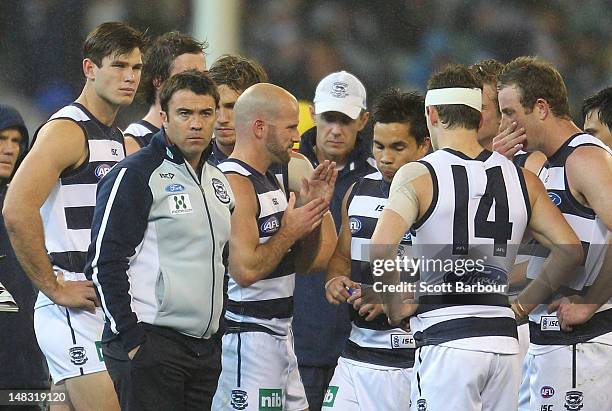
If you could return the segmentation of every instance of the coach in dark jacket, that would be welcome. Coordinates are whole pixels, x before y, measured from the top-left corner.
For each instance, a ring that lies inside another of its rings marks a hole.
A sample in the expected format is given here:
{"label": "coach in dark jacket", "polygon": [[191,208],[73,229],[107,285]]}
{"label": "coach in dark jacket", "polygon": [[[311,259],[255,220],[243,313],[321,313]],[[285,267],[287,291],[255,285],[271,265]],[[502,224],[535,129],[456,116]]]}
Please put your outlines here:
{"label": "coach in dark jacket", "polygon": [[[332,201],[330,208],[338,232],[341,225],[341,208],[343,197],[350,186],[362,177],[375,171],[374,161],[371,157],[370,140],[361,133],[367,123],[369,114],[366,110],[366,91],[362,83],[352,74],[343,71],[327,75],[317,86],[314,101],[314,115],[316,126],[303,133],[300,144],[300,152],[308,158],[314,167],[324,160],[335,161],[339,169]],[[295,349],[302,378],[311,410],[320,410],[325,391],[334,371],[338,358],[346,343],[351,329],[348,306],[333,306],[325,300],[325,272],[304,276],[296,276],[296,286],[294,296],[294,312],[293,329],[295,337]]]}
{"label": "coach in dark jacket", "polygon": [[[19,264],[9,241],[3,218],[0,212],[0,330],[2,337],[0,344],[0,389],[43,389],[49,387],[49,376],[44,358],[38,346],[33,327],[34,304],[36,299],[36,291]],[[26,154],[29,136],[23,119],[14,108],[0,104],[0,209],[2,208],[7,187],[20,162]],[[18,410],[26,410],[29,408],[21,407]]]}

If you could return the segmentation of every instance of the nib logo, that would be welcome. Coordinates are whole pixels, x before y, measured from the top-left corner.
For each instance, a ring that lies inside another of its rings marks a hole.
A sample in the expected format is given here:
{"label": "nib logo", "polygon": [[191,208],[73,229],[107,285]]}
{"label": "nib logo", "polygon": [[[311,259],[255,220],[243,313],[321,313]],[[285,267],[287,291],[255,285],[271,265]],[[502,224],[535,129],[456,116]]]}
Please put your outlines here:
{"label": "nib logo", "polygon": [[282,411],[282,389],[263,389],[259,388],[259,410],[274,411]]}
{"label": "nib logo", "polygon": [[328,407],[333,407],[338,391],[339,387],[337,386],[329,386],[326,392],[324,397],[323,406]]}

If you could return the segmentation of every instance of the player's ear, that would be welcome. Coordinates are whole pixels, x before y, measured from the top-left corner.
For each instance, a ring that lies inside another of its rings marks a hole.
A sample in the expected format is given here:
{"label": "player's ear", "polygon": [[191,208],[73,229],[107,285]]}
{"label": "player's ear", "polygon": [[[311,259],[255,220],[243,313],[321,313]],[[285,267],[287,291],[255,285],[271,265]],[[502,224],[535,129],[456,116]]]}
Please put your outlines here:
{"label": "player's ear", "polygon": [[163,123],[164,128],[166,128],[168,123],[168,117],[167,113],[163,110],[159,110],[161,111],[159,113],[162,120],[162,125]]}
{"label": "player's ear", "polygon": [[90,59],[89,58],[85,58],[82,63],[82,66],[83,72],[85,76],[88,80],[95,80],[95,77],[94,68],[97,67],[95,63]]}
{"label": "player's ear", "polygon": [[364,110],[363,109],[358,118],[359,123],[359,127],[358,129],[359,131],[363,130],[369,119],[369,115],[370,113]]}
{"label": "player's ear", "polygon": [[266,126],[264,120],[260,119],[256,119],[252,124],[252,129],[253,135],[260,139],[264,137],[265,137],[265,130]]}
{"label": "player's ear", "polygon": [[543,120],[549,115],[550,109],[549,103],[544,99],[540,98],[538,98],[535,103],[534,106],[534,110],[537,110],[539,120]]}
{"label": "player's ear", "polygon": [[316,120],[316,116],[315,112],[314,107],[313,105],[309,105],[309,111],[312,119],[316,126],[317,121]]}

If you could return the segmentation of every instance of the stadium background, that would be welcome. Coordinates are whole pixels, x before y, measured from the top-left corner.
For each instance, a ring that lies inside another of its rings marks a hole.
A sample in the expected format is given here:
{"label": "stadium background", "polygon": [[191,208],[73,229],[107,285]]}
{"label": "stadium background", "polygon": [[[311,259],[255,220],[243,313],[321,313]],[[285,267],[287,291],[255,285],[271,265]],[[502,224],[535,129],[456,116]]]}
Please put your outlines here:
{"label": "stadium background", "polygon": [[[574,118],[582,125],[579,112],[582,99],[612,83],[612,1],[606,0],[298,0],[0,0],[0,101],[14,105],[23,113],[31,132],[54,111],[76,98],[83,84],[81,68],[81,44],[88,32],[102,21],[124,21],[154,36],[175,28],[210,42],[207,59],[208,66],[222,53],[239,53],[259,60],[271,76],[271,81],[288,89],[301,99],[312,100],[317,81],[330,72],[345,69],[357,75],[366,85],[370,103],[375,95],[388,86],[423,90],[430,73],[448,62],[469,64],[485,58],[495,58],[504,62],[520,55],[536,55],[554,63],[566,79]],[[117,124],[122,128],[145,113],[147,107],[138,99],[133,105],[120,113]]]}

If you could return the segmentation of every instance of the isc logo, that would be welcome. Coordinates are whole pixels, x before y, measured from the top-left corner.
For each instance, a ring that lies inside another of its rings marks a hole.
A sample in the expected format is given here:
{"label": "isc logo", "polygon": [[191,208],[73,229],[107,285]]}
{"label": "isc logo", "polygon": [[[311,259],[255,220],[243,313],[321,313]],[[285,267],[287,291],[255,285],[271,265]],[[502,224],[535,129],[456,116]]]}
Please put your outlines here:
{"label": "isc logo", "polygon": [[541,331],[560,331],[560,327],[558,318],[555,316],[542,316],[541,319]]}
{"label": "isc logo", "polygon": [[280,223],[277,217],[275,216],[271,216],[265,221],[261,224],[261,231],[266,234],[270,234],[276,232],[280,227]]}

